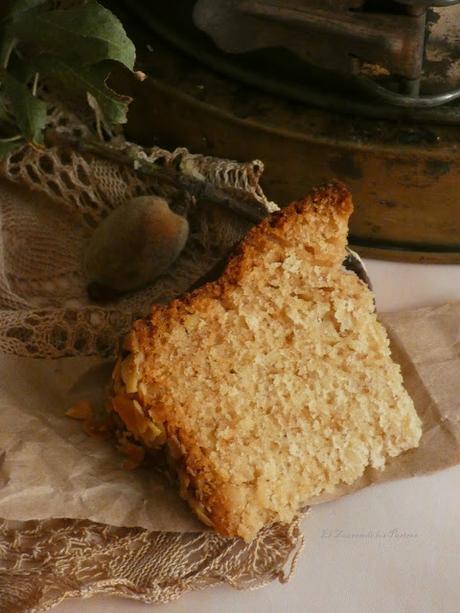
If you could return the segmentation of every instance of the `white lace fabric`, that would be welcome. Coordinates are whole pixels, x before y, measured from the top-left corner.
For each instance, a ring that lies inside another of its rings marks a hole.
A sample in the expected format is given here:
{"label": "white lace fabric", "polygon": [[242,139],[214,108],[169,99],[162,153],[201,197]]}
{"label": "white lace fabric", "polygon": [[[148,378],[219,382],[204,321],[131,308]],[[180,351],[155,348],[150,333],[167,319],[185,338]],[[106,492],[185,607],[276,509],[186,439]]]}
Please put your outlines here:
{"label": "white lace fabric", "polygon": [[253,589],[261,587],[274,580],[286,582],[294,569],[296,559],[302,548],[302,539],[298,523],[274,525],[261,531],[255,540],[249,545],[238,539],[229,539],[210,532],[192,533],[150,532],[146,530],[130,528],[117,528],[94,522],[62,519],[58,520],[23,522],[18,525],[13,522],[0,522],[0,610],[9,613],[46,611],[66,598],[83,597],[99,594],[125,597],[149,603],[162,603],[176,599],[189,590],[199,590],[221,584],[226,584],[238,589]]}

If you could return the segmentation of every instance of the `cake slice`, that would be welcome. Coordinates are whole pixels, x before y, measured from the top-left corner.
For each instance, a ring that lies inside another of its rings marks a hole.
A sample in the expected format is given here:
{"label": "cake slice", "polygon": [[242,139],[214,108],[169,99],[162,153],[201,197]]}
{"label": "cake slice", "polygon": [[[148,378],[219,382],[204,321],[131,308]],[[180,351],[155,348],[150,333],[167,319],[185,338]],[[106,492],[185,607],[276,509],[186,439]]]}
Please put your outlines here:
{"label": "cake slice", "polygon": [[290,522],[308,499],[323,492],[331,492],[341,481],[349,484],[362,475],[367,466],[383,469],[386,459],[418,445],[422,428],[410,397],[404,389],[399,366],[392,361],[386,332],[375,316],[372,292],[356,275],[343,269],[348,223],[352,208],[351,196],[342,185],[334,183],[317,189],[309,196],[268,217],[250,231],[218,279],[164,306],[154,306],[148,318],[137,321],[125,342],[124,351],[114,371],[114,385],[110,404],[134,439],[151,449],[163,446],[179,479],[181,493],[201,520],[223,534],[251,540],[262,526],[275,521]]}

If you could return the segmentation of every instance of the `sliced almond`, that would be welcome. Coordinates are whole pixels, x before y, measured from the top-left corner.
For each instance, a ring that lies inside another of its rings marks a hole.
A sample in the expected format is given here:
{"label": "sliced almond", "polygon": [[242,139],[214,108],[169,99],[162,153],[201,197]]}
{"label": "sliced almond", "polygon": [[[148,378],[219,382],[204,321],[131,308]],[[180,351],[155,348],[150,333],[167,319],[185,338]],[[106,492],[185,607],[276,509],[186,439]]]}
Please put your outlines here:
{"label": "sliced almond", "polygon": [[123,349],[127,351],[131,351],[134,352],[138,350],[139,346],[138,342],[137,337],[134,331],[131,331],[125,338],[123,344]]}
{"label": "sliced almond", "polygon": [[66,411],[66,415],[74,419],[81,420],[90,420],[93,416],[93,408],[91,404],[87,401],[82,400],[73,405],[71,408]]}
{"label": "sliced almond", "polygon": [[119,447],[121,452],[127,456],[127,458],[123,465],[123,468],[131,470],[137,468],[142,462],[145,456],[145,451],[143,447],[127,441],[124,441]]}
{"label": "sliced almond", "polygon": [[144,356],[141,352],[129,354],[121,363],[121,377],[126,387],[126,391],[131,394],[137,392],[141,374],[140,367],[144,360]]}
{"label": "sliced almond", "polygon": [[187,500],[188,501],[195,514],[201,522],[210,527],[214,527],[214,524],[206,513],[203,505],[193,498]]}

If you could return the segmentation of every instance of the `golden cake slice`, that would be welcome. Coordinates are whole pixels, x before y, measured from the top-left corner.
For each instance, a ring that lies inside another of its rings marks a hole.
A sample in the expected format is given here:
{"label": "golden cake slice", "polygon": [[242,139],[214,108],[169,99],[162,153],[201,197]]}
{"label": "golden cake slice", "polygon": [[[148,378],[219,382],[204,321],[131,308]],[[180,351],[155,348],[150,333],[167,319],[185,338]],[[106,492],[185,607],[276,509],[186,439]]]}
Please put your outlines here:
{"label": "golden cake slice", "polygon": [[180,480],[181,494],[199,517],[221,533],[250,540],[267,523],[292,520],[305,501],[318,494],[332,491],[339,482],[351,483],[362,475],[367,466],[382,468],[386,459],[418,445],[422,428],[412,402],[404,388],[399,366],[392,361],[387,336],[374,311],[373,294],[356,275],[343,269],[348,222],[352,209],[351,197],[343,186],[333,183],[313,191],[311,195],[270,216],[248,233],[220,278],[164,306],[154,306],[149,317],[134,324],[114,373],[114,384],[110,405],[136,440],[153,449],[163,445]]}

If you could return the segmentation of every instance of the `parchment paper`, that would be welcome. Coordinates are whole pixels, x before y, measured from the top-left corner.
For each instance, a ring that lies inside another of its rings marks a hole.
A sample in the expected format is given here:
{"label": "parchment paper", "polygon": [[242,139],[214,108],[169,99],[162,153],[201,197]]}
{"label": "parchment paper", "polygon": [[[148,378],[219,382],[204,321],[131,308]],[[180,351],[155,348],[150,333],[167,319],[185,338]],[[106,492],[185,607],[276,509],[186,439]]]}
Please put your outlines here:
{"label": "parchment paper", "polygon": [[170,484],[158,474],[141,468],[133,471],[121,468],[124,458],[116,449],[113,441],[92,438],[83,431],[82,422],[66,417],[64,412],[78,400],[86,399],[97,405],[103,402],[113,363],[94,358],[65,358],[57,360],[40,360],[0,356],[0,379],[2,383],[0,400],[0,518],[21,520],[54,518],[61,517],[92,520],[116,526],[143,527],[151,530],[188,531],[203,531],[203,526],[195,518]]}
{"label": "parchment paper", "polygon": [[[112,364],[93,358],[69,358],[51,361],[0,356],[0,517],[21,520],[60,517],[87,519],[116,526],[140,526],[151,530],[192,531],[205,529],[193,516],[176,492],[160,475],[146,469],[130,471],[121,468],[122,459],[111,441],[101,441],[88,437],[83,431],[80,423],[65,416],[65,411],[78,400],[86,399],[99,404],[103,399]],[[335,498],[372,484],[404,477],[424,474],[460,463],[460,301],[437,307],[384,315],[380,317],[391,334],[393,357],[401,364],[406,386],[423,421],[423,435],[419,448],[408,452],[390,461],[384,471],[368,470],[361,479],[351,486],[337,488],[332,496],[317,497],[312,504]]]}

